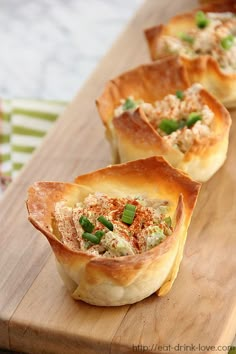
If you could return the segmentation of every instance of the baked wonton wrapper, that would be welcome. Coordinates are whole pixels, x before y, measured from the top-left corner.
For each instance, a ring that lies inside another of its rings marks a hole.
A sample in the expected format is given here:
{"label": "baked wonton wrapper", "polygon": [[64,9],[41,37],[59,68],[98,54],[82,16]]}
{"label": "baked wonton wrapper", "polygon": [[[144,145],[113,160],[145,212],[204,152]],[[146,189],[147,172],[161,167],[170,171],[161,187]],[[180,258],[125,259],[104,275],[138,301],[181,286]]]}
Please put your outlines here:
{"label": "baked wonton wrapper", "polygon": [[222,5],[220,6],[225,6],[225,3],[232,3],[232,4],[236,3],[236,0],[225,0],[227,1],[223,0],[225,1],[219,0],[199,0],[199,3],[202,4],[212,4],[210,5],[214,4],[214,6],[217,5],[217,6]]}
{"label": "baked wonton wrapper", "polygon": [[[134,303],[143,299],[158,290],[158,295],[162,296],[168,293],[177,275],[183,254],[187,231],[199,190],[200,184],[191,180],[185,175],[173,168],[161,157],[153,157],[151,158],[108,167],[76,178],[75,183],[39,182],[29,188],[27,204],[30,222],[47,237],[56,257],[60,273],[73,298],[82,300],[91,304],[103,306],[115,306]],[[141,254],[111,258],[92,255],[82,251],[73,250],[60,241],[60,236],[55,227],[53,216],[55,205],[58,201],[65,200],[67,205],[71,206],[79,201],[83,201],[87,195],[98,191],[113,197],[131,196],[145,194],[146,198],[158,198],[168,200],[170,204],[169,214],[172,218],[174,227],[173,233],[157,246]]]}
{"label": "baked wonton wrapper", "polygon": [[[134,99],[138,99],[142,98],[145,102],[154,102],[158,99],[161,99],[169,93],[174,93],[178,90],[185,90],[190,84],[187,78],[187,74],[183,66],[178,59],[170,57],[152,64],[142,65],[132,70],[126,72],[108,82],[101,96],[96,101],[97,107],[101,118],[106,128],[106,135],[112,147],[113,162],[125,162],[137,158],[141,158],[153,155],[156,153],[147,154],[144,150],[141,156],[139,151],[133,159],[133,153],[127,151],[128,156],[124,150],[124,154],[119,151],[122,147],[117,140],[116,130],[113,125],[114,110],[120,104],[120,100],[129,96],[133,96]],[[144,138],[144,143],[148,145]],[[129,133],[129,128],[127,132]]]}
{"label": "baked wonton wrapper", "polygon": [[[191,83],[200,83],[211,93],[218,99],[228,108],[236,107],[236,71],[231,73],[224,72],[220,67],[217,61],[210,55],[202,55],[192,58],[180,55],[182,61],[188,73],[188,77]],[[197,11],[201,10],[205,12],[229,12],[236,13],[236,2],[233,0],[224,1],[220,0],[203,5],[199,8],[191,12],[181,14],[171,18],[169,22],[164,25],[162,24],[145,30],[145,34],[148,44],[150,53],[152,60],[156,60],[171,55],[169,54],[164,55],[158,51],[162,36],[166,35],[176,37],[178,33],[185,32],[196,27],[195,19],[195,15]]]}
{"label": "baked wonton wrapper", "polygon": [[171,93],[175,95],[176,90],[185,90],[189,85],[185,70],[178,57],[170,57],[165,59],[159,60],[152,64],[140,66],[123,74],[107,83],[103,93],[96,102],[100,116],[106,128],[106,135],[112,147],[114,162],[126,162],[132,160],[158,155],[162,156],[175,167],[189,174],[191,178],[201,182],[208,180],[222,165],[225,161],[228,147],[229,130],[231,123],[230,115],[223,105],[204,89],[200,89],[200,95],[203,101],[214,113],[214,121],[212,124],[212,133],[210,137],[202,138],[200,142],[196,143],[185,153],[173,147],[165,141],[151,125],[142,109],[140,108],[133,112],[126,111],[121,116],[114,118],[114,110],[120,104],[120,100],[129,96],[133,96],[135,100],[142,99],[146,102],[153,103],[158,100]]}

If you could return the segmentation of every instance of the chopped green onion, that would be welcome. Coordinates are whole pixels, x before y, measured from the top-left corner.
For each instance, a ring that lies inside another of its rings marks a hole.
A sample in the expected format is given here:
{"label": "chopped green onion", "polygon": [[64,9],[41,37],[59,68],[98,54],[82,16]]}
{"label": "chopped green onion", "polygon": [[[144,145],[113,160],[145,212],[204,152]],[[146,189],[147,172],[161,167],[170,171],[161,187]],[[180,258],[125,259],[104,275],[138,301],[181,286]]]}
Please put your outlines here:
{"label": "chopped green onion", "polygon": [[159,125],[159,129],[160,129],[168,135],[179,129],[181,129],[185,127],[190,128],[194,125],[197,121],[202,119],[202,117],[199,113],[195,112],[191,112],[193,113],[190,113],[187,120],[181,120],[177,121],[170,119],[163,119]]}
{"label": "chopped green onion", "polygon": [[163,119],[160,124],[159,126],[159,130],[160,129],[164,132],[169,135],[170,134],[178,129],[179,129],[179,122],[175,120],[169,119]]}
{"label": "chopped green onion", "polygon": [[179,34],[179,38],[184,41],[190,43],[188,44],[193,44],[194,42],[194,38],[186,33],[182,32]]}
{"label": "chopped green onion", "polygon": [[99,216],[97,220],[105,226],[111,231],[113,231],[113,224],[103,216]]}
{"label": "chopped green onion", "polygon": [[129,210],[134,211],[136,210],[136,206],[132,204],[126,204],[125,207],[125,209]]}
{"label": "chopped green onion", "polygon": [[193,126],[196,122],[202,119],[202,117],[199,113],[195,112],[191,112],[193,113],[190,113],[186,122],[187,127],[189,128]]}
{"label": "chopped green onion", "polygon": [[84,231],[90,233],[93,231],[94,227],[94,225],[89,221],[87,217],[83,216],[81,216],[79,220],[79,222]]}
{"label": "chopped green onion", "polygon": [[179,90],[177,90],[176,93],[176,97],[181,100],[184,98],[184,94],[183,91]]}
{"label": "chopped green onion", "polygon": [[202,29],[208,26],[210,21],[209,20],[203,11],[198,11],[195,16],[195,21],[198,28]]}
{"label": "chopped green onion", "polygon": [[98,244],[100,241],[100,239],[96,236],[90,233],[86,232],[85,231],[82,235],[82,238],[87,240],[95,244]]}
{"label": "chopped green onion", "polygon": [[104,236],[105,232],[106,231],[99,230],[95,232],[95,236],[99,239],[99,242],[103,236]]}
{"label": "chopped green onion", "polygon": [[169,216],[164,219],[164,220],[168,227],[171,227],[172,221],[170,216]]}
{"label": "chopped green onion", "polygon": [[234,42],[234,37],[233,35],[229,35],[225,37],[221,40],[221,46],[224,48],[222,49],[229,50],[231,48]]}
{"label": "chopped green onion", "polygon": [[124,101],[126,102],[123,104],[123,110],[127,110],[136,108],[137,104],[135,101],[130,98],[128,98]]}
{"label": "chopped green onion", "polygon": [[131,204],[126,204],[123,212],[121,220],[123,220],[121,221],[128,224],[132,224],[132,223],[134,219],[136,210],[136,206],[135,206]]}

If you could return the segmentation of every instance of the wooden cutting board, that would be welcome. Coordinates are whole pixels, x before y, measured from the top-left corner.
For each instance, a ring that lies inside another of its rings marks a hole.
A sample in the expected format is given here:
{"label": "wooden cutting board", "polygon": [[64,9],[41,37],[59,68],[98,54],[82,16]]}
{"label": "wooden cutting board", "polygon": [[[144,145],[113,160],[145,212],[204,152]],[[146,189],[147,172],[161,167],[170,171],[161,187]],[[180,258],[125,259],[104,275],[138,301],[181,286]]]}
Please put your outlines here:
{"label": "wooden cutting board", "polygon": [[[236,322],[236,258],[235,254],[236,238],[236,123],[232,126],[228,158],[222,169],[207,183],[203,185],[190,228],[184,256],[178,277],[170,293],[165,298],[158,298],[154,295],[135,305],[116,308],[104,308],[94,307],[71,299],[57,274],[53,256],[46,240],[29,224],[24,203],[28,186],[38,180],[73,181],[75,176],[108,165],[111,161],[109,147],[104,138],[104,130],[97,113],[94,102],[95,98],[99,95],[106,81],[123,71],[136,65],[149,61],[148,53],[142,30],[146,27],[165,21],[178,12],[196,7],[196,1],[184,0],[147,0],[104,59],[48,135],[41,147],[16,181],[8,189],[0,205],[1,219],[0,256],[0,347],[32,353],[86,354],[95,353],[131,353],[137,351],[143,351],[151,353],[162,353],[189,352],[188,344],[195,353],[210,353],[222,351],[215,346],[230,345],[235,334]],[[236,110],[231,117],[236,120]]]}

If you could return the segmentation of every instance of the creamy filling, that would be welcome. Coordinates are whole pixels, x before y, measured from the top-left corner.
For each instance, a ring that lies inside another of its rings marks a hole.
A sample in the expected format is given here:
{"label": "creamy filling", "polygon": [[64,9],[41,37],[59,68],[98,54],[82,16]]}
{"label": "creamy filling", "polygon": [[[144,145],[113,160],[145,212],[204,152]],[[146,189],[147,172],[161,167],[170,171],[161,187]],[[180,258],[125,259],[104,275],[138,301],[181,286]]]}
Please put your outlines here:
{"label": "creamy filling", "polygon": [[166,35],[161,38],[157,49],[159,54],[180,54],[187,57],[193,58],[202,55],[210,55],[216,60],[223,71],[230,72],[236,71],[236,42],[235,38],[236,34],[236,18],[234,14],[229,12],[224,13],[207,13],[202,15],[204,20],[205,15],[205,25],[202,29],[199,25],[196,14],[196,26],[184,32],[178,33],[175,37]]}
{"label": "creamy filling", "polygon": [[[158,245],[171,235],[173,231],[171,218],[168,214],[169,205],[168,201],[155,199],[147,199],[143,196],[130,197],[124,198],[113,198],[101,193],[95,193],[87,196],[84,201],[78,203],[72,207],[67,206],[64,200],[55,204],[54,218],[54,222],[61,241],[73,250],[81,250],[97,256],[110,257],[117,257],[138,254],[146,251]],[[132,222],[130,222],[130,211],[128,214],[128,219],[124,217],[125,211],[128,205],[135,211]],[[104,218],[108,223],[104,223]],[[101,222],[101,215],[103,218]]]}
{"label": "creamy filling", "polygon": [[166,96],[161,100],[154,103],[147,103],[140,99],[135,101],[132,96],[121,100],[121,104],[115,109],[114,114],[115,117],[119,117],[124,111],[134,111],[137,107],[141,107],[143,110],[153,128],[162,136],[165,141],[173,147],[184,153],[188,152],[194,144],[201,142],[203,138],[209,137],[212,131],[211,126],[214,118],[214,114],[207,105],[203,103],[200,94],[202,86],[198,84],[194,84],[185,91],[177,91],[176,94],[170,94]]}

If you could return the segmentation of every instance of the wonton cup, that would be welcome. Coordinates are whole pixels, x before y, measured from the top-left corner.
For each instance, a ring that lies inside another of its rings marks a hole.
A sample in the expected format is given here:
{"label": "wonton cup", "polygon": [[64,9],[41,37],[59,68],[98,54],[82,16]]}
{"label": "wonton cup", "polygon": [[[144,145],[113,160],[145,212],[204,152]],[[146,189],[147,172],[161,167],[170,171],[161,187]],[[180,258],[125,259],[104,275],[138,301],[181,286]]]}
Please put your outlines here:
{"label": "wonton cup", "polygon": [[[187,71],[188,77],[191,83],[199,82],[200,83],[221,102],[228,108],[236,107],[236,73],[227,73],[222,71],[216,60],[210,55],[200,55],[194,58],[190,58],[182,55],[179,55]],[[196,26],[195,21],[195,15],[197,11],[201,10],[205,12],[231,12],[236,13],[236,3],[232,0],[218,1],[203,5],[199,8],[191,12],[181,14],[171,18],[169,22],[165,25],[159,25],[145,30],[145,35],[148,43],[150,54],[153,61],[170,55],[168,54],[158,53],[158,49],[161,38],[166,35],[176,37],[178,33],[185,32]]]}
{"label": "wonton cup", "polygon": [[227,109],[210,94],[204,89],[200,89],[200,94],[204,103],[208,105],[215,115],[212,125],[212,134],[208,137],[202,138],[200,142],[194,143],[190,150],[184,153],[168,144],[158,133],[149,122],[143,110],[139,108],[133,112],[127,111],[118,117],[114,117],[114,110],[120,103],[120,99],[132,96],[136,99],[142,99],[146,102],[153,103],[158,100],[162,100],[164,96],[171,94],[175,94],[176,90],[185,90],[189,85],[185,70],[178,57],[168,57],[170,58],[160,60],[152,64],[143,65],[125,73],[114,79],[108,82],[103,93],[96,102],[100,116],[106,128],[106,135],[112,147],[114,162],[125,162],[141,158],[153,156],[162,156],[175,167],[189,174],[190,177],[201,182],[207,181],[222,165],[225,161],[228,148],[229,129],[231,124],[231,119]]}
{"label": "wonton cup", "polygon": [[[158,290],[158,295],[162,296],[168,293],[177,275],[182,257],[188,228],[199,190],[200,185],[170,166],[162,157],[153,157],[151,158],[108,167],[76,178],[75,183],[39,182],[29,188],[27,204],[30,222],[47,237],[55,255],[60,273],[73,298],[82,300],[93,305],[104,306],[116,306],[134,303],[147,297]],[[141,254],[112,258],[92,255],[82,251],[74,251],[60,241],[60,235],[55,230],[53,218],[55,203],[62,200],[66,201],[67,205],[72,206],[79,201],[83,201],[88,193],[101,192],[113,197],[133,196],[143,194],[148,198],[158,198],[168,200],[170,204],[169,214],[173,221],[173,233],[157,246]]]}
{"label": "wonton cup", "polygon": [[199,0],[199,3],[202,4],[211,4],[211,7],[214,3],[214,7],[216,4],[219,8],[220,5],[224,7],[225,6],[227,6],[224,4],[232,4],[232,6],[235,2],[235,0],[223,0],[225,1],[219,0]]}

